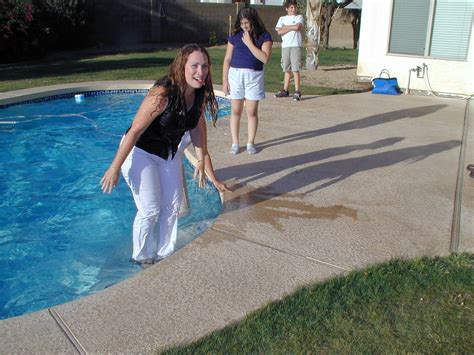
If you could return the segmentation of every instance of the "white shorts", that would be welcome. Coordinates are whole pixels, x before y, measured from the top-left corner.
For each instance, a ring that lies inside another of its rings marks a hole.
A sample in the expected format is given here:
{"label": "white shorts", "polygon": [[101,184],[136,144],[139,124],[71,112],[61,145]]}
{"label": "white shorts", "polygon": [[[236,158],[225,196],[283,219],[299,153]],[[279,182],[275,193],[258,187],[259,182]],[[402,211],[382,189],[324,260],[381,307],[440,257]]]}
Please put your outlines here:
{"label": "white shorts", "polygon": [[264,71],[257,71],[250,69],[246,69],[236,68],[230,67],[228,77],[230,89],[230,99],[238,99],[259,100],[265,98],[264,81]]}

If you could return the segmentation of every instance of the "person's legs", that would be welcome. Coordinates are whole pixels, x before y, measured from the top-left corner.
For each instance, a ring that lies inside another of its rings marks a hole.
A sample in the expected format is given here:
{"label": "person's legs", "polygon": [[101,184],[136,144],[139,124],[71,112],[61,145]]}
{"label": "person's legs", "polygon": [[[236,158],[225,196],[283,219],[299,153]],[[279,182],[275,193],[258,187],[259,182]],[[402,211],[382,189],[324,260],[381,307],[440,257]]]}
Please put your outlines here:
{"label": "person's legs", "polygon": [[301,76],[299,71],[295,71],[294,73],[293,71],[294,83],[295,87],[295,91],[300,92],[300,90]]}
{"label": "person's legs", "polygon": [[245,87],[244,85],[245,81],[244,77],[247,71],[231,67],[229,70],[229,74],[228,76],[230,89],[231,109],[230,125],[232,140],[232,146],[230,150],[230,154],[237,154],[239,151],[239,144],[240,122],[241,117],[243,109],[245,93]]}
{"label": "person's legs", "polygon": [[293,96],[293,100],[298,101],[302,100],[301,99],[301,94],[300,90],[301,78],[300,74],[301,60],[301,48],[299,47],[291,47],[290,50],[291,69],[294,77],[295,91]]}
{"label": "person's legs", "polygon": [[153,157],[148,153],[138,148],[133,148],[129,155],[122,165],[121,169],[124,179],[131,189],[137,210],[133,225],[133,246],[132,259],[139,262],[150,260],[154,258],[158,242],[155,230],[155,226],[157,222],[160,211],[160,191],[158,165],[153,161]]}
{"label": "person's legs", "polygon": [[248,139],[247,144],[250,145],[254,145],[258,123],[258,107],[259,101],[257,100],[246,100],[246,109],[248,124]]}
{"label": "person's legs", "polygon": [[[231,99],[231,108],[230,125],[232,140],[233,147],[239,145],[240,123],[241,118],[243,110],[244,103],[244,99]],[[233,153],[235,154],[239,151],[237,148],[237,152]]]}
{"label": "person's legs", "polygon": [[245,86],[246,90],[245,95],[245,103],[248,125],[248,130],[247,151],[249,154],[253,154],[257,153],[256,149],[254,145],[258,123],[258,107],[259,101],[265,98],[264,77],[264,71],[250,71],[246,77]]}
{"label": "person's legs", "polygon": [[284,74],[284,82],[283,89],[278,92],[274,96],[278,98],[287,97],[289,96],[289,91],[288,91],[291,78],[291,67],[290,52],[290,48],[282,48],[281,51],[282,51],[281,64]]}
{"label": "person's legs", "polygon": [[285,72],[284,77],[284,89],[285,91],[289,91],[289,87],[291,78],[291,73],[292,72],[289,71]]}
{"label": "person's legs", "polygon": [[177,230],[179,210],[182,199],[183,186],[182,163],[181,154],[177,153],[173,159],[170,158],[160,164],[159,175],[159,184],[165,188],[161,188],[161,205],[159,219],[159,228],[155,232],[159,233],[158,239],[159,239],[155,257],[158,260],[165,258],[174,252],[177,239]]}

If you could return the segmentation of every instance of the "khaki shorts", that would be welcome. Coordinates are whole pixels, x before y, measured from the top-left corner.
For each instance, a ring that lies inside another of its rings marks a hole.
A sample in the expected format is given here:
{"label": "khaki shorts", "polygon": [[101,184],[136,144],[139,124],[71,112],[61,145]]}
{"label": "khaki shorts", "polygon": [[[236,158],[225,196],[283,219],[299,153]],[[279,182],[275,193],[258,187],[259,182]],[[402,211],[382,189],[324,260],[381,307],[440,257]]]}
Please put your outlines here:
{"label": "khaki shorts", "polygon": [[284,47],[286,48],[282,48],[282,55],[281,62],[282,68],[284,72],[290,72],[288,71],[296,72],[300,71],[301,67],[301,47]]}

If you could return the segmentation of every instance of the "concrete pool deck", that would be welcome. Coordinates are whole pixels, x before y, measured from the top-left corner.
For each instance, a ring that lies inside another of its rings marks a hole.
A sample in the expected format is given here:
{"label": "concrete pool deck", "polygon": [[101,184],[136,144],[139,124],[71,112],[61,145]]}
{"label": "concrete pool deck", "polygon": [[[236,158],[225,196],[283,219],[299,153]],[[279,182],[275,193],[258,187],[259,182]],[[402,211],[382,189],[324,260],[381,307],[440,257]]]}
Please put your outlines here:
{"label": "concrete pool deck", "polygon": [[[23,316],[0,321],[0,353],[149,353],[175,345],[191,342],[242,318],[268,303],[282,298],[304,285],[325,280],[373,264],[395,259],[449,254],[451,250],[474,252],[474,180],[466,169],[467,164],[474,163],[474,108],[472,102],[460,99],[410,95],[388,96],[364,93],[323,97],[307,96],[300,102],[269,97],[260,104],[260,121],[257,144],[258,154],[252,156],[243,151],[234,157],[229,154],[230,138],[228,119],[219,120],[216,128],[208,127],[209,147],[218,176],[233,186],[235,191],[225,194],[224,210],[209,230],[167,259],[102,292],[68,303]],[[55,95],[69,89],[75,92],[86,86],[92,89],[150,87],[150,82],[106,82],[55,86]],[[44,88],[0,94],[0,106],[18,95],[43,95]],[[241,128],[242,146],[246,138],[246,120],[244,116]]]}

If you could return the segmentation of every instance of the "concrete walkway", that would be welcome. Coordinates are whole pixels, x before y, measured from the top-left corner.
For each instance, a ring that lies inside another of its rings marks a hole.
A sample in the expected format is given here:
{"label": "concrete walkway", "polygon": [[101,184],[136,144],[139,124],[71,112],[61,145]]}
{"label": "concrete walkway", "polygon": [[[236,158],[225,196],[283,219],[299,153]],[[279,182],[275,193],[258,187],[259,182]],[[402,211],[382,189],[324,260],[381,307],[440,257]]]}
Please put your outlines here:
{"label": "concrete walkway", "polygon": [[[225,209],[206,233],[167,259],[129,279],[92,296],[28,315],[0,321],[0,353],[148,353],[178,344],[188,343],[240,319],[271,301],[278,300],[303,285],[321,281],[372,264],[399,257],[410,258],[425,255],[447,255],[452,250],[474,252],[474,178],[470,177],[465,165],[474,162],[473,104],[464,100],[421,96],[388,96],[365,94],[322,97],[305,97],[301,102],[270,98],[261,102],[257,149],[259,154],[252,156],[244,152],[232,157],[228,152],[230,141],[228,119],[219,120],[216,128],[208,127],[209,146],[218,175],[234,185],[235,191],[225,196]],[[246,119],[242,124],[242,145],[246,138]],[[470,127],[463,137],[466,116]],[[460,215],[458,224],[453,217],[454,211]],[[452,238],[452,225],[458,230]]]}

